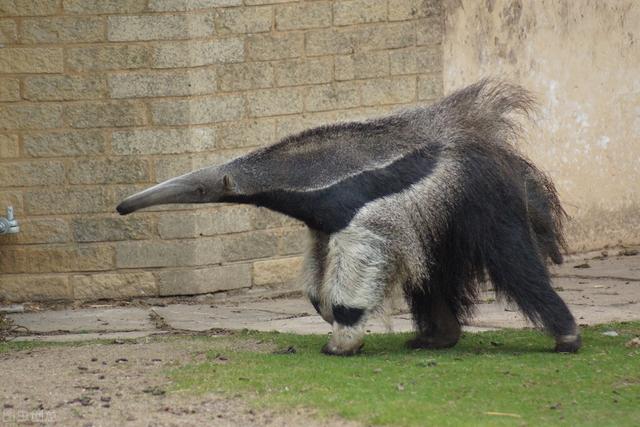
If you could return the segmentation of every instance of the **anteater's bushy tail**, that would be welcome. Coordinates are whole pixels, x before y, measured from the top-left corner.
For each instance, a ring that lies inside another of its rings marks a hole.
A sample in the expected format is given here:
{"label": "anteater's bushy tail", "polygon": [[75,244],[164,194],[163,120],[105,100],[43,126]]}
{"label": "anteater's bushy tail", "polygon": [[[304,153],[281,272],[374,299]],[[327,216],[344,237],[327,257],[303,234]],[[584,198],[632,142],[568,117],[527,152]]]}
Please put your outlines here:
{"label": "anteater's bushy tail", "polygon": [[449,142],[474,140],[482,144],[493,144],[516,155],[519,160],[516,172],[524,178],[528,214],[532,230],[542,255],[558,264],[562,262],[561,250],[566,248],[563,232],[563,223],[566,217],[553,182],[518,151],[515,142],[521,135],[521,126],[514,116],[519,115],[527,119],[536,109],[535,99],[528,91],[519,86],[491,79],[484,79],[447,96],[440,104],[440,116]]}
{"label": "anteater's bushy tail", "polygon": [[474,137],[493,142],[513,143],[520,134],[521,128],[518,121],[514,120],[514,115],[529,117],[536,109],[535,99],[528,91],[519,86],[491,79],[483,79],[476,83],[454,92],[445,98],[440,104],[440,110],[444,112],[446,128],[454,139],[462,137],[468,132],[472,132]]}

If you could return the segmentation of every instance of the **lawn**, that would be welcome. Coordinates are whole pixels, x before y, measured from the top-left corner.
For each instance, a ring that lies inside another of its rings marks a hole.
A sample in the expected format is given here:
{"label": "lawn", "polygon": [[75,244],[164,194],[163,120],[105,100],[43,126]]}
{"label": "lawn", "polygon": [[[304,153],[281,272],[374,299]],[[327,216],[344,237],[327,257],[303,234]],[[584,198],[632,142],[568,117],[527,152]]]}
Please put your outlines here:
{"label": "lawn", "polygon": [[[625,348],[625,343],[640,333],[640,322],[597,326],[583,329],[584,348],[577,355],[557,354],[550,351],[553,346],[552,339],[538,332],[529,330],[511,330],[465,335],[454,349],[434,351],[408,350],[403,346],[408,334],[368,335],[363,354],[348,358],[326,356],[319,353],[326,336],[302,336],[272,333],[243,332],[228,338],[189,338],[211,340],[211,347],[206,360],[169,371],[176,391],[190,393],[221,392],[245,397],[255,408],[300,406],[313,408],[321,415],[337,415],[369,425],[501,425],[640,426],[640,348]],[[242,342],[272,344],[269,350],[229,350],[249,347]],[[603,335],[608,330],[617,331],[617,336]],[[229,339],[237,344],[229,347]]]}

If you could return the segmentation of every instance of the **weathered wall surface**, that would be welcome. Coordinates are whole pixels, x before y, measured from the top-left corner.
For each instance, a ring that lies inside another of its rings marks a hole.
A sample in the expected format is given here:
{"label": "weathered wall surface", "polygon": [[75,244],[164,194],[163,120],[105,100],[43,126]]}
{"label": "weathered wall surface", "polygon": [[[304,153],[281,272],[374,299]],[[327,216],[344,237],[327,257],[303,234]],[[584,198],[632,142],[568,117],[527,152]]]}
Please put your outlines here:
{"label": "weathered wall surface", "polygon": [[159,209],[122,218],[114,215],[114,205],[126,195],[172,176],[232,158],[302,128],[330,121],[375,115],[401,106],[436,99],[442,92],[440,8],[425,0],[345,0],[323,1],[238,0],[0,0],[0,209],[13,204],[22,229],[20,234],[0,236],[0,299],[21,300],[118,298],[146,295],[193,294],[274,284],[289,281],[299,269],[303,232],[301,225],[266,211],[243,206],[176,207]]}
{"label": "weathered wall surface", "polygon": [[574,250],[600,248],[608,244],[640,244],[640,3],[634,0],[599,1],[595,0],[445,0],[445,37],[443,43],[444,85],[445,93],[485,76],[507,78],[524,85],[536,94],[541,108],[536,127],[531,129],[529,141],[522,148],[537,164],[554,178],[566,208],[573,218],[568,229],[570,246]]}

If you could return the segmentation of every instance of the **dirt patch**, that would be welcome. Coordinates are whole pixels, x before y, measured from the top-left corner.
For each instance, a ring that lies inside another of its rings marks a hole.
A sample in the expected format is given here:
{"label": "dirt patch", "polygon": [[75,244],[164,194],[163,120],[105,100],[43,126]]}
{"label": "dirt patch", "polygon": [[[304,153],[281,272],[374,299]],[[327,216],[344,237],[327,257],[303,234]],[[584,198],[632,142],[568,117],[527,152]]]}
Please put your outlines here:
{"label": "dirt patch", "polygon": [[[230,398],[219,395],[193,395],[186,393],[172,393],[170,380],[163,374],[171,367],[203,360],[208,349],[205,341],[176,339],[167,341],[115,344],[93,344],[74,347],[48,347],[0,354],[0,369],[3,385],[0,389],[0,418],[3,425],[30,423],[52,425],[87,426],[117,425],[140,426],[192,426],[212,425],[221,426],[286,426],[357,425],[338,419],[318,421],[310,411],[298,410],[285,413],[271,411],[257,412],[251,409],[238,397]],[[268,351],[270,347],[257,342],[241,342],[243,348]]]}

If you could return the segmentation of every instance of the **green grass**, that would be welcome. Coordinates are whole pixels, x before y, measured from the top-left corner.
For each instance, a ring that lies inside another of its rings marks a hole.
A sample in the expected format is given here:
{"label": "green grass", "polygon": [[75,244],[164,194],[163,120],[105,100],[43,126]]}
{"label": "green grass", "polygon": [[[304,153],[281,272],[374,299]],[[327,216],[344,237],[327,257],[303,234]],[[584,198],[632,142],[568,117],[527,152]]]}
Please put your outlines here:
{"label": "green grass", "polygon": [[46,346],[50,346],[52,344],[47,342],[22,341],[18,342],[12,341],[0,341],[0,354],[3,353],[12,351],[29,350],[34,348]]}
{"label": "green grass", "polygon": [[[231,340],[259,340],[273,343],[280,348],[295,347],[295,354],[275,354],[271,352],[233,351],[219,338],[209,338],[212,348],[205,362],[185,366],[169,372],[177,390],[194,393],[219,392],[244,395],[256,407],[289,407],[298,406],[314,408],[322,415],[337,415],[369,424],[457,426],[462,425],[499,425],[640,426],[640,349],[625,348],[624,343],[640,333],[640,322],[586,328],[583,332],[584,348],[576,356],[551,353],[552,340],[538,332],[513,330],[466,335],[454,349],[441,351],[408,350],[403,347],[408,334],[368,335],[363,354],[350,358],[330,357],[318,353],[327,336],[303,336],[247,332],[235,335]],[[614,337],[601,335],[606,329],[614,329],[621,335]],[[219,361],[220,352],[229,360]]]}

